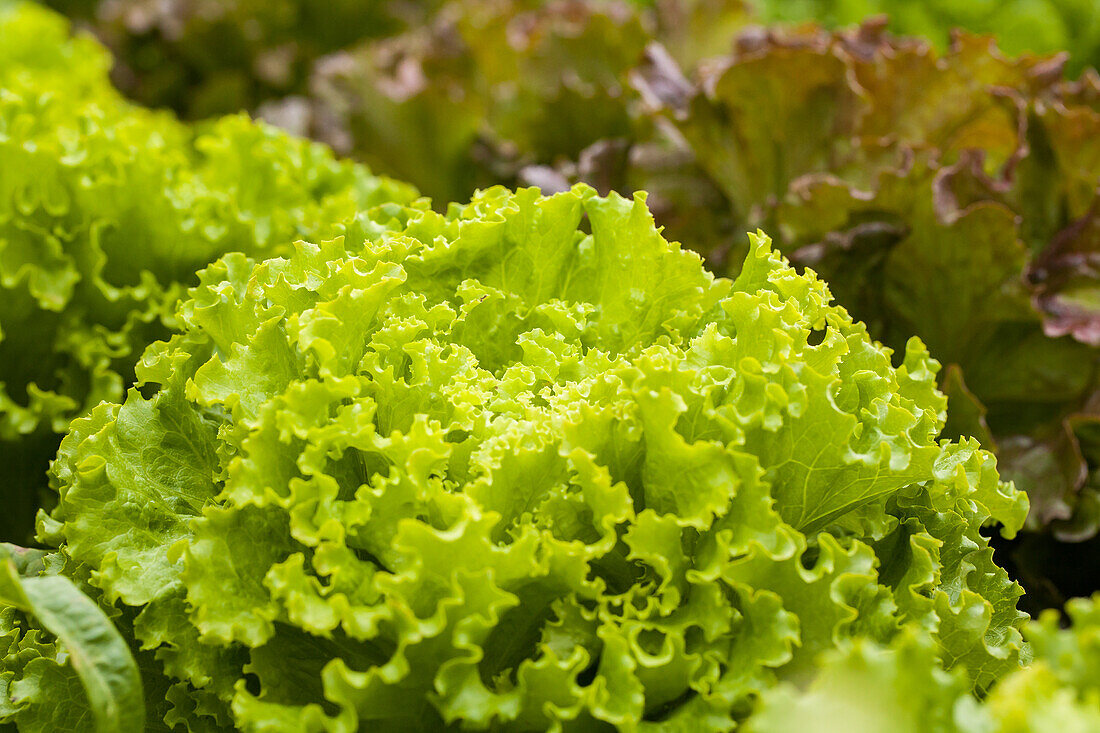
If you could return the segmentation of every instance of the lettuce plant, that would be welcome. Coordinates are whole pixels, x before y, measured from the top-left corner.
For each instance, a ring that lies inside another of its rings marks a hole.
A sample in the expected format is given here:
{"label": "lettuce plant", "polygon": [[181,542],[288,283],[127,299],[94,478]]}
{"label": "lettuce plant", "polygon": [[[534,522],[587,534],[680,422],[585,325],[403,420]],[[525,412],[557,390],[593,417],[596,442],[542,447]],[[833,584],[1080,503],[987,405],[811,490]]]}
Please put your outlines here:
{"label": "lettuce plant", "polygon": [[336,233],[327,223],[386,200],[409,201],[415,194],[410,187],[372,176],[364,167],[336,160],[328,149],[236,116],[196,127],[185,126],[169,116],[133,107],[111,88],[106,75],[111,60],[103,48],[86,37],[70,38],[67,22],[33,4],[0,5],[0,460],[5,466],[3,538],[22,542],[30,536],[38,486],[44,486],[46,466],[70,420],[103,400],[119,400],[133,379],[133,366],[145,345],[167,334],[175,302],[193,280],[195,271],[230,250],[257,254],[282,250],[296,237]]}
{"label": "lettuce plant", "polygon": [[[1098,177],[1100,173],[1100,78],[1093,72],[1067,82],[1060,57],[1005,57],[990,39],[960,33],[944,52],[922,39],[892,37],[879,22],[848,31],[760,29],[744,32],[719,56],[699,62],[675,38],[692,16],[661,24],[643,13],[613,13],[611,4],[581,3],[564,19],[549,9],[520,13],[506,3],[487,10],[455,2],[437,25],[385,41],[368,42],[317,70],[307,108],[312,123],[301,128],[450,197],[463,196],[484,181],[527,182],[551,192],[583,180],[603,191],[647,190],[651,207],[668,236],[700,251],[713,272],[735,276],[747,246],[743,232],[762,226],[797,266],[815,268],[874,337],[897,350],[915,333],[944,365],[940,386],[954,403],[946,435],[977,437],[1000,457],[1001,469],[1032,498],[1029,534],[1049,535],[1013,549],[1014,562],[1036,592],[1036,604],[1061,606],[1071,587],[1035,568],[1034,542],[1083,561],[1093,546],[1058,547],[1095,537],[1100,525],[1100,442],[1097,370],[1100,318],[1097,302]],[[549,145],[536,126],[510,124],[509,119],[570,120],[571,148]],[[548,67],[545,58],[569,60]]]}
{"label": "lettuce plant", "polygon": [[[998,523],[1011,535],[1025,520],[1026,497],[998,480],[993,457],[972,440],[939,440],[946,400],[935,388],[936,363],[915,338],[898,357],[871,340],[812,273],[797,274],[759,233],[736,281],[712,277],[695,254],[663,240],[639,193],[633,201],[581,187],[551,196],[493,188],[444,214],[390,203],[355,217],[337,239],[298,243],[290,256],[258,262],[234,253],[207,268],[178,310],[175,335],[148,348],[137,367],[139,388],[75,421],[51,470],[58,506],[39,523],[39,541],[56,549],[46,572],[68,576],[100,601],[137,654],[150,720],[197,730],[233,726],[245,730],[427,730],[452,726],[504,730],[726,730],[747,716],[762,689],[813,679],[818,654],[863,640],[887,646],[908,633],[930,638],[936,663],[979,692],[1022,662],[1018,589],[995,564],[981,528]],[[23,691],[11,715],[27,728],[85,713],[79,704],[57,710],[68,662],[45,642],[33,614],[6,614],[5,679]]]}
{"label": "lettuce plant", "polygon": [[945,733],[1039,733],[1056,730],[1081,733],[1100,729],[1100,595],[1072,600],[1066,607],[1070,628],[1064,628],[1059,612],[1050,609],[1023,630],[1036,657],[1029,667],[1006,676],[981,705],[968,695],[963,677],[945,672],[936,664],[934,647],[918,636],[901,635],[888,647],[861,640],[845,650],[829,653],[816,680],[804,691],[784,682],[765,693],[758,712],[746,729],[754,733],[766,733],[808,729],[824,732],[869,733],[876,731],[935,731]]}

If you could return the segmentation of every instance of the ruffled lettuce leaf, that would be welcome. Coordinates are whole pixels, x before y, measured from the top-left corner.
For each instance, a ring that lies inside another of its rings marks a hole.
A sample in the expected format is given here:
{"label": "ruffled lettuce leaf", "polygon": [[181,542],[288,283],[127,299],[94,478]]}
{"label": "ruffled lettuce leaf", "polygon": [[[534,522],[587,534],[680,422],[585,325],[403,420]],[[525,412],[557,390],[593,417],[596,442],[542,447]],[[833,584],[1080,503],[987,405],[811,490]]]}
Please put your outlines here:
{"label": "ruffled lettuce leaf", "polygon": [[1098,597],[1074,599],[1067,607],[1069,628],[1064,628],[1058,610],[1049,610],[1024,630],[1036,657],[1027,668],[1007,675],[981,704],[967,693],[961,675],[945,673],[937,664],[933,645],[924,637],[904,634],[887,646],[860,640],[848,649],[826,655],[816,678],[805,690],[783,683],[767,691],[745,729],[757,733],[803,729],[819,731],[931,731],[958,733],[1038,733],[1052,729],[1080,733],[1095,730],[1100,723],[1100,690],[1097,686],[1100,661]]}

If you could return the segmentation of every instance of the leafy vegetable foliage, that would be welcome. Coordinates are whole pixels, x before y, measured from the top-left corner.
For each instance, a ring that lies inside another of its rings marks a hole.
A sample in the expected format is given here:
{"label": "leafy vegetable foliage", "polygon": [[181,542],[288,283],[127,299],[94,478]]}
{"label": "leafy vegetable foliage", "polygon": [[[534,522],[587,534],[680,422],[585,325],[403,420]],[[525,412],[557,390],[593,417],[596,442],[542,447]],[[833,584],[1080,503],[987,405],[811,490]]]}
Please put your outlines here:
{"label": "leafy vegetable foliage", "polygon": [[[140,676],[128,646],[102,610],[67,577],[46,570],[47,561],[56,559],[43,552],[7,545],[0,549],[0,603],[6,608],[0,612],[0,642],[5,654],[4,672],[0,674],[0,716],[13,719],[24,730],[75,731],[88,729],[89,722],[100,733],[143,730],[145,706]],[[12,625],[18,611],[29,616],[46,634],[33,630],[19,637]],[[82,698],[71,690],[78,685],[83,688],[85,704],[69,704]],[[54,647],[45,640],[53,635],[59,643]]]}
{"label": "leafy vegetable foliage", "polygon": [[[259,108],[267,101],[289,100],[291,105],[281,119],[293,125],[302,121],[301,95],[312,95],[318,79],[347,66],[346,56],[363,57],[374,71],[366,84],[379,83],[389,94],[420,93],[418,61],[429,55],[430,74],[443,73],[464,86],[470,65],[497,64],[491,82],[515,82],[522,71],[532,87],[513,91],[515,103],[507,114],[529,112],[521,107],[560,84],[565,95],[590,95],[590,73],[618,60],[629,44],[643,39],[640,23],[660,34],[661,39],[694,58],[726,49],[730,31],[741,28],[754,17],[742,0],[477,0],[373,0],[369,3],[338,0],[320,5],[310,0],[190,0],[43,0],[88,28],[112,50],[118,61],[113,80],[130,97],[148,106],[167,107],[190,119]],[[443,97],[445,86],[427,92],[435,103],[463,108],[462,100]],[[580,126],[608,124],[599,117],[574,119]],[[608,35],[601,38],[589,23],[599,25]],[[537,118],[527,117],[525,122],[546,128]],[[561,129],[542,131],[561,138]],[[574,65],[554,68],[554,60]],[[478,47],[471,58],[467,52],[470,44]],[[461,127],[450,134],[457,137],[466,131]],[[503,42],[503,33],[509,34],[513,44]]]}
{"label": "leafy vegetable foliage", "polygon": [[1001,681],[984,704],[978,705],[965,691],[965,681],[957,674],[944,673],[936,664],[934,648],[918,637],[902,635],[888,647],[861,640],[844,651],[829,653],[818,678],[804,692],[785,682],[764,694],[760,712],[746,729],[755,733],[810,729],[824,733],[839,731],[859,733],[884,730],[909,731],[1023,733],[1058,730],[1082,733],[1100,728],[1100,595],[1072,600],[1066,608],[1072,627],[1062,630],[1058,611],[1049,610],[1024,630],[1036,657],[1027,669],[1014,672]]}
{"label": "leafy vegetable foliage", "polygon": [[[393,37],[366,40],[319,60],[303,93],[269,101],[258,108],[259,115],[414,182],[437,200],[466,200],[475,189],[495,183],[538,185],[546,192],[568,189],[567,176],[582,177],[605,192],[612,182],[596,177],[611,162],[619,162],[625,141],[656,136],[652,119],[643,114],[638,93],[631,88],[631,73],[642,64],[647,46],[658,40],[685,65],[727,51],[732,35],[751,18],[739,2],[664,2],[653,5],[594,0],[558,0],[554,2],[451,0],[429,22]],[[666,161],[670,151],[661,149],[650,153],[668,169],[682,163],[682,155]],[[653,190],[676,189],[676,181],[654,177],[646,182]],[[682,180],[682,172],[664,170]]]}
{"label": "leafy vegetable foliage", "polygon": [[[817,655],[861,640],[887,645],[910,633],[930,639],[932,658],[980,691],[1021,663],[1019,590],[994,563],[980,527],[1002,522],[1010,535],[1025,520],[1026,498],[998,480],[992,456],[971,440],[938,442],[946,400],[935,388],[936,363],[914,339],[897,368],[812,274],[797,275],[759,234],[737,280],[714,279],[695,255],[663,240],[644,204],[580,187],[549,197],[494,188],[443,214],[390,204],[348,222],[340,239],[297,244],[292,255],[256,263],[236,253],[208,267],[177,313],[179,333],[147,350],[137,369],[143,388],[74,422],[52,471],[58,506],[40,525],[40,535],[110,608],[125,636],[154,660],[142,666],[146,689],[167,690],[164,723],[262,730],[429,730],[451,724],[478,729],[726,729],[749,714],[754,696],[782,680],[798,684],[814,678]],[[14,673],[50,700],[51,681]]]}
{"label": "leafy vegetable foliage", "polygon": [[1100,7],[1089,0],[1003,0],[999,2],[960,0],[753,0],[764,22],[814,21],[829,26],[856,24],[875,14],[886,14],[894,31],[901,34],[925,37],[942,47],[948,46],[952,32],[959,28],[972,32],[995,35],[1002,48],[1013,54],[1028,52],[1041,53],[1068,52],[1071,70],[1078,72],[1089,66],[1100,66]]}
{"label": "leafy vegetable foliage", "polygon": [[[1035,499],[1030,522],[1072,540],[1095,533],[1095,291],[1097,77],[1066,83],[1055,60],[1000,58],[986,42],[960,35],[945,56],[867,25],[855,32],[746,33],[728,57],[696,66],[744,16],[740,7],[672,2],[641,11],[610,3],[453,3],[427,26],[328,60],[314,71],[311,96],[265,109],[453,199],[493,179],[536,181],[556,195],[494,188],[436,214],[408,188],[333,159],[328,151],[236,117],[192,127],[125,103],[107,84],[107,54],[40,9],[0,1],[0,442],[12,502],[9,537],[24,533],[37,473],[75,415],[51,474],[55,507],[38,521],[39,550],[0,550],[0,722],[28,730],[399,730],[456,727],[505,730],[788,730],[809,725],[849,730],[1092,731],[1100,698],[1096,600],[1070,603],[1071,631],[1049,614],[1020,635],[1019,589],[996,564],[981,529],[999,523],[1012,536],[1028,514],[1025,497],[999,481],[989,446]],[[345,42],[367,12],[385,34],[414,17],[385,3],[344,8],[349,23],[307,49],[287,40],[313,16],[292,1],[281,5],[167,6],[153,32],[221,40],[225,58],[179,43],[206,89],[190,113],[301,86],[312,58]],[[620,188],[647,187],[669,232],[699,245],[722,280],[662,237],[644,203],[567,185],[578,178]],[[796,273],[760,233],[740,247],[730,233],[760,224],[774,230],[780,250],[830,276],[845,303],[902,357],[873,341],[812,272]],[[257,61],[261,84],[233,74],[240,55]],[[230,42],[236,17],[268,18]],[[189,79],[152,80],[148,89],[191,89]],[[140,23],[140,1],[110,22]]]}
{"label": "leafy vegetable foliage", "polygon": [[[535,184],[550,193],[582,180],[602,190],[644,190],[667,236],[700,250],[714,272],[735,275],[746,250],[742,232],[763,226],[797,266],[812,266],[831,283],[838,297],[881,341],[898,350],[915,333],[946,366],[941,386],[953,403],[947,436],[974,436],[1000,455],[1002,470],[1032,497],[1031,530],[1078,543],[1100,530],[1100,418],[1096,368],[1100,331],[1096,272],[1100,168],[1100,78],[1092,71],[1066,82],[1061,57],[1005,58],[988,38],[960,34],[942,54],[924,40],[891,37],[879,21],[836,34],[814,29],[745,31],[729,53],[711,41],[744,19],[736,9],[706,13],[707,4],[667,4],[654,16],[601,3],[573,4],[574,14],[563,16],[557,7],[517,13],[518,4],[454,4],[433,26],[387,40],[368,42],[317,69],[309,98],[268,106],[267,112],[366,160],[453,199],[490,180]],[[707,27],[717,29],[700,37],[700,47],[723,55],[705,59],[681,41],[685,28]],[[1066,590],[1048,592],[1049,578],[1035,578],[1036,604],[1061,606]],[[553,133],[569,130],[566,146]]]}
{"label": "leafy vegetable foliage", "polygon": [[112,78],[127,95],[147,106],[168,107],[191,119],[249,110],[266,99],[302,90],[312,66],[319,56],[365,38],[391,35],[422,21],[440,4],[435,1],[403,2],[399,0],[331,0],[322,4],[305,0],[199,0],[195,1],[119,0],[104,2],[81,0],[47,0],[43,2],[92,29],[120,61]]}
{"label": "leafy vegetable foliage", "polygon": [[994,54],[987,42],[961,35],[947,55],[937,56],[926,44],[886,37],[872,24],[847,34],[813,32],[746,37],[728,61],[671,94],[661,92],[682,76],[652,64],[642,88],[693,149],[693,159],[721,189],[737,221],[768,226],[797,264],[814,267],[833,284],[839,298],[887,344],[898,347],[915,332],[948,367],[943,385],[954,406],[947,435],[974,435],[1000,452],[1002,470],[1032,496],[1031,528],[1050,526],[1060,539],[1073,541],[1093,536],[1100,525],[1100,497],[1095,480],[1097,314],[1091,305],[1098,287],[1092,262],[1096,241],[1098,160],[1092,150],[1100,128],[1100,82],[1093,73],[1074,83],[1063,82],[1057,62],[1029,57],[1010,62]]}
{"label": "leafy vegetable foliage", "polygon": [[361,166],[335,160],[328,149],[235,116],[194,128],[124,102],[107,81],[108,53],[87,37],[71,38],[64,20],[31,4],[0,4],[0,460],[5,466],[4,512],[0,534],[19,543],[28,538],[48,462],[70,420],[103,400],[118,400],[133,379],[133,366],[145,345],[167,334],[174,305],[198,269],[226,252],[271,253],[284,250],[295,237],[335,234],[337,230],[317,223],[333,221],[380,202],[412,200],[410,187],[372,176]]}
{"label": "leafy vegetable foliage", "polygon": [[[603,191],[644,190],[667,235],[700,251],[717,274],[736,274],[746,247],[742,232],[763,226],[798,266],[812,266],[831,283],[839,299],[882,341],[897,350],[915,333],[946,366],[941,387],[954,403],[947,436],[975,436],[1000,456],[1002,470],[1028,492],[1034,509],[1028,528],[1066,542],[1086,541],[1100,530],[1100,416],[1096,369],[1100,330],[1096,272],[1100,168],[1100,79],[1092,70],[1075,82],[1064,81],[1064,58],[1026,56],[1008,60],[988,39],[958,33],[942,53],[926,42],[889,37],[878,20],[851,31],[743,29],[755,17],[780,21],[812,16],[842,24],[879,10],[891,11],[893,28],[924,32],[945,41],[947,24],[1000,32],[1007,49],[1020,52],[1018,27],[1035,49],[1073,48],[1071,68],[1080,69],[1100,19],[1088,4],[1048,0],[990,3],[815,0],[746,6],[736,2],[551,2],[452,0],[396,35],[364,39],[318,61],[297,93],[261,105],[260,114],[415,183],[439,201],[464,200],[477,188],[494,183],[537,185],[549,193],[583,180]],[[1038,606],[1061,605],[1070,589],[1038,576],[1029,579]],[[1035,563],[1021,543],[1007,557],[1024,577]]]}

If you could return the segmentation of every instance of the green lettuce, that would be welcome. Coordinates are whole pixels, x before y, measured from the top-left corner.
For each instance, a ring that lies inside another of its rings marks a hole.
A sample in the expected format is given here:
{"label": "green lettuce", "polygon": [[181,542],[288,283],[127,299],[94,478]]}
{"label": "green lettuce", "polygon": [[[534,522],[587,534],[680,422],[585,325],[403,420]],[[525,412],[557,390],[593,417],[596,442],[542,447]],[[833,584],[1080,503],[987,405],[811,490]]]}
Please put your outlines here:
{"label": "green lettuce", "polygon": [[855,733],[880,731],[956,733],[1041,733],[1055,730],[1077,733],[1100,730],[1100,596],[1074,599],[1066,607],[1070,628],[1063,628],[1059,612],[1050,609],[1023,630],[1036,657],[1027,668],[1006,676],[981,705],[967,693],[965,681],[960,675],[943,672],[936,662],[934,646],[918,635],[900,635],[889,647],[861,640],[849,648],[826,655],[819,676],[804,691],[784,682],[763,694],[759,710],[745,730],[751,733],[778,733],[795,730]]}
{"label": "green lettuce", "polygon": [[[56,558],[43,552],[6,545],[0,548],[0,606],[0,644],[6,659],[0,682],[0,716],[13,720],[24,731],[38,730],[53,731],[87,729],[89,719],[97,733],[145,730],[145,704],[139,671],[127,644],[102,610],[68,578],[46,568]],[[22,634],[16,628],[20,614],[39,627]]]}
{"label": "green lettuce", "polygon": [[[989,38],[960,33],[943,53],[921,39],[891,37],[879,21],[836,34],[816,28],[744,31],[722,55],[699,61],[678,35],[704,18],[728,32],[741,16],[735,8],[711,15],[672,2],[681,15],[614,12],[611,5],[583,2],[568,16],[506,3],[485,8],[455,2],[436,25],[384,41],[369,41],[318,69],[308,101],[294,100],[309,121],[299,128],[453,200],[490,181],[524,182],[550,193],[582,180],[604,192],[642,190],[667,237],[698,249],[715,273],[736,276],[748,244],[741,233],[762,226],[798,267],[813,267],[872,335],[898,351],[916,333],[945,366],[941,387],[953,403],[946,437],[974,436],[999,454],[1001,469],[1033,499],[1029,530],[1070,544],[1093,538],[1100,527],[1100,414],[1097,410],[1097,347],[1100,343],[1096,250],[1100,211],[1095,191],[1100,169],[1100,78],[1090,72],[1074,82],[1064,80],[1064,58],[1031,56],[1006,58]],[[1021,569],[1035,563],[1026,545],[1012,545],[1012,561],[1034,589],[1036,607],[1063,605],[1071,586]],[[552,121],[570,132],[569,146],[553,145],[540,126],[513,123],[518,118]]]}
{"label": "green lettuce", "polygon": [[295,238],[337,234],[328,223],[386,201],[410,201],[415,194],[410,187],[372,176],[365,168],[335,159],[329,149],[236,116],[192,128],[167,115],[138,108],[124,101],[106,79],[111,57],[87,36],[70,37],[65,20],[31,4],[0,4],[0,461],[5,467],[1,537],[21,543],[29,538],[48,463],[71,419],[104,400],[119,400],[133,380],[133,366],[146,345],[166,335],[175,304],[197,270],[230,250],[257,254],[284,251]]}
{"label": "green lettuce", "polygon": [[[138,656],[150,708],[150,719],[195,730],[233,726],[243,730],[587,729],[726,731],[749,715],[761,690],[812,681],[820,654],[869,642],[887,646],[912,633],[931,640],[933,659],[967,690],[983,691],[1026,660],[1016,602],[1021,590],[995,564],[981,528],[999,523],[1010,536],[1025,521],[1027,498],[998,479],[994,458],[973,440],[939,440],[947,400],[935,388],[937,365],[916,338],[898,355],[872,341],[812,273],[797,274],[759,233],[736,281],[710,276],[698,256],[662,238],[640,194],[630,200],[580,187],[554,195],[493,188],[443,213],[391,204],[354,217],[336,239],[297,243],[289,256],[258,261],[232,254],[206,268],[177,311],[175,335],[148,348],[137,366],[139,388],[75,421],[50,472],[58,506],[39,520],[39,537],[63,568],[108,610]],[[45,699],[61,699],[53,680],[4,657],[5,675]],[[35,631],[32,622],[10,631],[14,645]]]}

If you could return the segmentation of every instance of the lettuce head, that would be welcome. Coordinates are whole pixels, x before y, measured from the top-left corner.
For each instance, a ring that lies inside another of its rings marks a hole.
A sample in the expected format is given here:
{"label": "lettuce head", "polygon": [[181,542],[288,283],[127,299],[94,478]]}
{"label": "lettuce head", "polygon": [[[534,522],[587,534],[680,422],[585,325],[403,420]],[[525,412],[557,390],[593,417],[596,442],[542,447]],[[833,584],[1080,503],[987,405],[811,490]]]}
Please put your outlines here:
{"label": "lettuce head", "polygon": [[[177,311],[174,336],[147,349],[137,367],[138,388],[74,421],[51,471],[57,509],[38,518],[39,540],[54,549],[47,572],[68,576],[98,600],[137,655],[150,721],[206,729],[283,731],[528,730],[727,730],[750,715],[761,690],[812,680],[820,654],[919,635],[935,663],[967,690],[981,691],[1022,662],[1018,588],[994,563],[981,528],[997,522],[1013,533],[1027,514],[1026,498],[998,479],[993,457],[972,441],[939,441],[946,401],[935,388],[936,364],[916,339],[896,358],[832,301],[824,282],[791,268],[759,233],[737,280],[714,278],[696,255],[664,240],[644,203],[579,187],[550,196],[493,187],[441,215],[421,204],[376,206],[342,225],[343,237],[296,244],[291,255],[259,261],[234,253],[208,267]],[[47,649],[33,617],[13,611],[1,617],[4,682],[25,691],[9,714],[28,726],[53,714],[67,657]]]}

